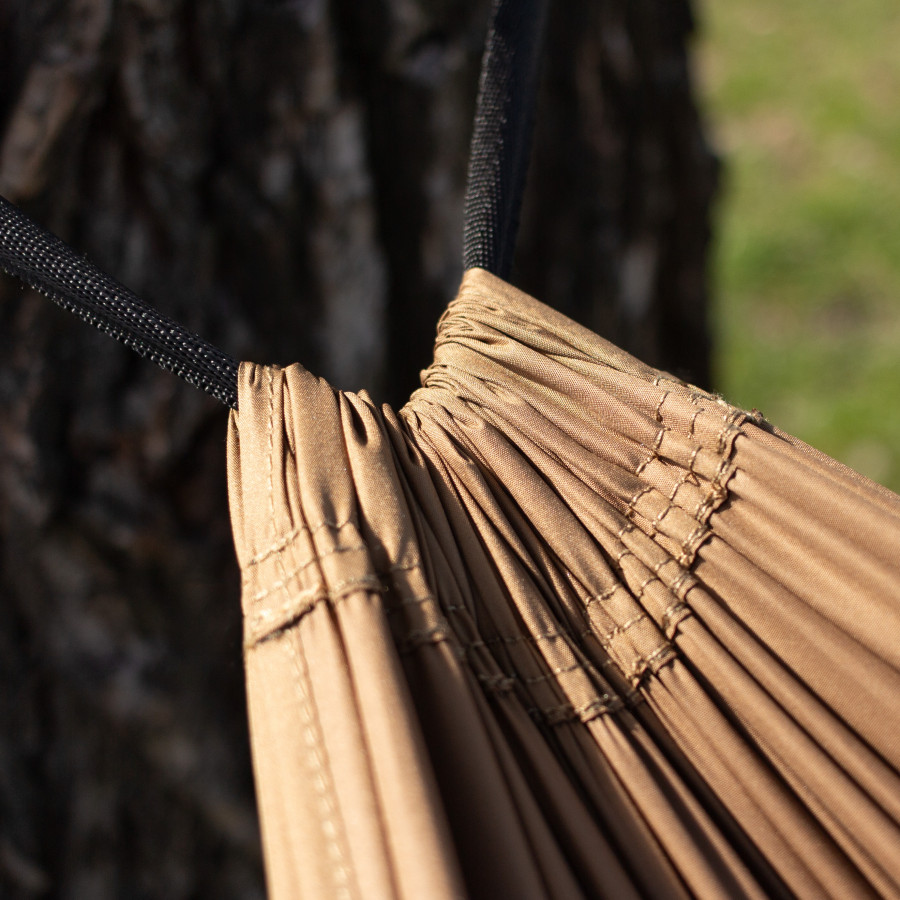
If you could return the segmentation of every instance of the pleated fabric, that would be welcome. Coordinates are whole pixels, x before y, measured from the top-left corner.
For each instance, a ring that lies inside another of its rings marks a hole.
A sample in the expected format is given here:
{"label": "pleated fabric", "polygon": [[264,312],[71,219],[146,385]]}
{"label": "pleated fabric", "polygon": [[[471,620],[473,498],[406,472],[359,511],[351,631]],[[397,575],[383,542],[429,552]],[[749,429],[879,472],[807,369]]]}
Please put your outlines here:
{"label": "pleated fabric", "polygon": [[272,898],[359,898],[900,897],[900,498],[732,405],[651,368],[483,270],[474,269],[441,321],[433,365],[404,409],[377,408],[366,394],[341,393],[297,365],[284,369],[243,364],[229,432],[229,485],[235,541],[242,572],[248,705],[269,890]]}

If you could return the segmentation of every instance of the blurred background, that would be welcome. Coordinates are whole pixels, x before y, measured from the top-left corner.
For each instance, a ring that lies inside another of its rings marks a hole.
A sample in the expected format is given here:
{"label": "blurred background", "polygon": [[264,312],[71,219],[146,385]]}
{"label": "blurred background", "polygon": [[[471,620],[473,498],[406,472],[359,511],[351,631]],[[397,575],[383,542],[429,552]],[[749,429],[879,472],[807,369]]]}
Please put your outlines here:
{"label": "blurred background", "polygon": [[900,76],[900,10],[889,0],[819,4],[802,0],[707,0],[699,9],[702,28],[695,61],[711,136],[724,161],[724,176],[714,223],[713,285],[714,383],[735,404],[759,408],[773,423],[896,491],[900,490]]}
{"label": "blurred background", "polygon": [[[0,0],[0,192],[159,308],[240,358],[285,364],[299,361],[338,385],[401,404],[429,361],[436,320],[459,284],[466,155],[489,2],[465,0]],[[553,7],[514,283],[657,366],[719,392],[894,488],[900,487],[898,192],[900,188],[900,25],[889,0],[780,4],[773,0],[559,0]],[[7,278],[0,276],[0,896],[7,898],[257,898],[263,890],[243,694],[239,589],[225,498],[225,409]]]}

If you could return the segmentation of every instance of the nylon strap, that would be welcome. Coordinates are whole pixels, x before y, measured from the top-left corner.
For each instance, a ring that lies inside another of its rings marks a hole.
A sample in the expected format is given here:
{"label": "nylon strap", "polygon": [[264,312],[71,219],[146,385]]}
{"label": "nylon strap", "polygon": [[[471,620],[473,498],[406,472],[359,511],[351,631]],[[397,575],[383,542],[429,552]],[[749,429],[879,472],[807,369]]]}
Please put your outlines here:
{"label": "nylon strap", "polygon": [[0,267],[92,325],[110,335],[160,366],[210,394],[231,408],[237,408],[237,361],[153,308],[128,289],[106,274],[60,239],[37,224],[7,200],[0,196]]}
{"label": "nylon strap", "polygon": [[[481,267],[505,279],[510,270],[531,143],[536,89],[548,0],[494,0],[483,59],[470,155],[465,207],[464,268]],[[149,305],[0,196],[0,268],[149,359],[233,408],[237,408],[237,361]]]}
{"label": "nylon strap", "polygon": [[463,251],[463,268],[481,267],[507,280],[511,267],[531,146],[539,70],[549,0],[494,0],[483,59],[470,153],[465,208]]}

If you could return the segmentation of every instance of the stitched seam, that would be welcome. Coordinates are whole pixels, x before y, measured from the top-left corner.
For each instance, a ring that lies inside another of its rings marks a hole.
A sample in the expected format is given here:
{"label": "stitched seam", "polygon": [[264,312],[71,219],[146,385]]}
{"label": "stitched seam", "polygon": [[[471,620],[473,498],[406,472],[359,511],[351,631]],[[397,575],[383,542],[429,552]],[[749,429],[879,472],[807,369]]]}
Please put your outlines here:
{"label": "stitched seam", "polygon": [[666,390],[662,395],[657,405],[654,413],[656,421],[662,423],[663,419],[662,412],[662,408],[671,391]]}
{"label": "stitched seam", "polygon": [[629,705],[634,705],[642,699],[631,693],[629,697],[630,702],[625,702],[618,698],[609,698],[611,702],[605,702],[601,699],[592,701],[579,707],[575,707],[571,704],[563,704],[548,708],[531,707],[528,711],[533,718],[540,718],[550,725],[564,724],[576,720],[587,722],[599,717],[604,714],[615,712]]}
{"label": "stitched seam", "polygon": [[690,564],[691,557],[699,544],[709,531],[706,525],[701,522],[681,545],[682,554],[679,558],[679,563],[685,567]]}
{"label": "stitched seam", "polygon": [[[676,614],[683,612],[690,613],[689,607],[682,600],[676,600],[665,609],[662,618],[662,629],[667,633],[673,626],[673,620]],[[678,622],[674,623],[674,627],[680,624],[681,618]],[[667,636],[670,641],[673,636]]]}
{"label": "stitched seam", "polygon": [[689,459],[688,466],[687,468],[690,473],[694,474],[694,466],[699,455],[702,450],[703,449],[701,445],[697,445],[693,450]]}
{"label": "stitched seam", "polygon": [[[299,678],[294,682],[304,720],[304,741],[307,746],[307,761],[314,764],[313,779],[321,810],[324,814],[321,818],[322,831],[326,838],[327,851],[334,864],[332,868],[337,897],[350,897],[349,873],[342,848],[338,842],[339,832],[335,820],[334,800],[326,780],[323,742],[315,730],[317,722],[311,696],[307,688],[307,667],[299,634],[297,640],[288,642],[292,658]],[[269,455],[268,487],[270,512],[273,535],[277,534],[274,494],[274,421],[275,403],[273,370],[270,366],[268,370],[269,390],[269,401],[268,443]],[[281,570],[282,580],[265,593],[271,593],[282,588],[287,596],[286,603],[297,602],[287,592],[288,577],[285,571],[283,558],[279,555],[276,559],[276,567]]]}
{"label": "stitched seam", "polygon": [[[245,649],[251,649],[258,645],[278,637],[284,636],[288,631],[321,604],[327,602],[334,608],[349,599],[356,590],[365,590],[380,594],[381,590],[377,582],[374,586],[368,578],[350,579],[337,585],[344,590],[339,596],[333,596],[325,590],[310,588],[296,595],[296,603],[285,603],[278,611],[280,619],[287,616],[284,621],[272,623],[259,615],[249,622],[248,628],[252,631],[263,630],[262,635],[251,634],[245,641]],[[292,611],[292,605],[297,608]]]}
{"label": "stitched seam", "polygon": [[638,490],[636,494],[631,499],[627,505],[624,515],[628,516],[636,514],[635,504],[636,504],[642,496],[653,491],[653,487],[651,485],[647,485]]}
{"label": "stitched seam", "polygon": [[508,675],[504,673],[495,675],[477,674],[477,679],[482,686],[484,690],[497,694],[507,694],[513,692],[517,679],[515,675]]}
{"label": "stitched seam", "polygon": [[422,646],[447,642],[452,643],[452,636],[442,624],[431,628],[414,631],[408,634],[403,640],[398,652],[406,656]]}
{"label": "stitched seam", "polygon": [[350,552],[363,551],[367,549],[363,544],[341,548],[337,548],[317,556],[310,557],[304,560],[288,573],[285,569],[283,559],[278,556],[278,567],[282,573],[282,579],[272,584],[252,597],[249,602],[256,603],[275,592],[283,589],[305,569],[329,557]]}
{"label": "stitched seam", "polygon": [[724,485],[720,483],[724,478],[731,466],[731,461],[728,457],[724,457],[721,461],[714,475],[714,481],[720,489],[724,490]]}
{"label": "stitched seam", "polygon": [[611,587],[599,594],[590,596],[583,601],[586,608],[595,603],[603,603],[614,595],[616,591],[620,590],[623,586],[617,583]]}
{"label": "stitched seam", "polygon": [[[595,634],[595,637],[602,647],[612,653],[622,656],[625,652],[614,647],[614,639],[623,635],[629,629],[645,619],[656,623],[646,612],[642,612],[621,625],[617,624],[610,630],[602,634]],[[643,582],[633,596],[638,601],[642,598],[648,586],[657,580],[666,589],[673,592],[672,588],[668,588],[658,573],[667,564],[676,560],[668,559],[662,561],[654,566],[654,574]],[[664,644],[645,659],[632,644],[631,649],[635,655],[634,670],[639,670],[642,665],[648,665],[659,656],[672,648],[667,639]],[[664,633],[669,624],[669,618],[673,613],[682,609],[689,611],[679,598],[663,611],[662,626]],[[631,592],[623,585],[617,584],[602,594],[587,599],[586,606],[609,598],[618,590],[625,590],[631,596]],[[680,585],[689,575],[683,571],[674,584]],[[620,554],[619,559],[632,553],[627,550]]]}
{"label": "stitched seam", "polygon": [[[312,535],[325,528],[331,528],[335,530],[340,530],[352,523],[352,519],[339,523],[332,523],[328,521],[324,521],[319,525],[311,529],[304,523],[296,527],[274,544],[262,550],[247,562],[246,567],[255,565],[283,549],[300,534],[305,532]],[[271,484],[271,471],[270,473],[270,486]]]}
{"label": "stitched seam", "polygon": [[713,509],[716,503],[724,498],[725,492],[723,486],[717,485],[706,496],[698,508],[695,518],[702,522],[704,522]]}
{"label": "stitched seam", "polygon": [[[522,683],[528,685],[533,685],[548,681],[552,678],[578,671],[584,671],[587,675],[588,669],[583,663],[574,663],[568,666],[554,668],[547,673],[542,675],[523,678],[520,676],[510,676]],[[604,699],[608,699],[608,695],[604,695]]]}
{"label": "stitched seam", "polygon": [[659,648],[647,657],[638,659],[633,667],[631,673],[626,677],[638,681],[642,680],[647,671],[656,672],[668,661],[676,656],[675,649],[671,644],[667,644]]}
{"label": "stitched seam", "polygon": [[666,558],[654,564],[651,570],[662,580],[660,573],[665,566],[672,564],[678,566],[680,573],[677,577],[680,578],[683,573],[683,569],[678,565],[677,560],[672,557],[666,557]]}
{"label": "stitched seam", "polygon": [[403,609],[415,606],[423,606],[430,603],[434,604],[440,612],[455,613],[468,612],[466,607],[453,604],[449,604],[445,605],[440,603],[440,598],[433,594],[417,595],[405,595],[395,588],[395,592],[402,598],[399,602],[392,602],[391,606],[385,611],[388,617],[399,614]]}
{"label": "stitched seam", "polygon": [[667,654],[674,653],[674,649],[671,644],[667,643],[665,645],[659,648],[647,657],[646,656],[645,662],[649,668],[656,661]]}
{"label": "stitched seam", "polygon": [[659,458],[659,454],[664,437],[668,429],[663,424],[658,430],[652,446],[648,450],[648,456],[635,468],[634,475],[641,475],[648,465],[654,460]]}
{"label": "stitched seam", "polygon": [[639,586],[635,593],[636,599],[641,599],[644,595],[645,589],[652,583],[656,581],[661,581],[657,573],[653,573]]}
{"label": "stitched seam", "polygon": [[677,495],[679,489],[684,485],[688,483],[693,483],[691,479],[693,474],[690,470],[686,470],[676,482],[670,494],[667,498],[670,504],[675,505],[675,498]]}
{"label": "stitched seam", "polygon": [[[691,573],[686,569],[682,567],[680,573],[672,583],[669,588],[672,593],[683,600],[682,587],[689,582],[694,582],[694,579]],[[671,560],[677,563],[677,560]]]}
{"label": "stitched seam", "polygon": [[725,452],[726,445],[728,436],[733,433],[741,431],[736,421],[738,414],[732,412],[731,416],[726,416],[726,425],[718,435],[717,447],[720,454]]}
{"label": "stitched seam", "polygon": [[476,640],[466,645],[466,649],[502,645],[513,645],[528,642],[537,643],[543,641],[552,641],[560,639],[575,639],[587,637],[596,637],[596,633],[590,628],[577,633],[572,633],[560,631],[537,634],[517,635],[512,637],[503,635],[492,638]]}
{"label": "stitched seam", "polygon": [[692,416],[690,420],[689,429],[689,433],[691,437],[695,437],[695,432],[696,422],[702,411],[699,407]]}
{"label": "stitched seam", "polygon": [[299,677],[296,682],[303,719],[303,734],[307,752],[306,757],[319,807],[319,819],[322,833],[326,840],[326,851],[332,864],[329,868],[331,872],[336,895],[343,898],[351,896],[348,866],[341,843],[331,775],[321,734],[321,726],[316,713],[313,697],[308,689],[308,667],[299,634],[296,641],[289,641],[290,651]]}
{"label": "stitched seam", "polygon": [[[277,535],[277,524],[275,511],[274,488],[274,431],[275,405],[274,372],[270,366],[267,370],[269,393],[269,415],[267,432],[268,442],[268,491],[270,519],[273,538]],[[281,571],[282,579],[265,592],[264,596],[279,590],[284,590],[286,598],[285,604],[289,603],[293,600],[287,590],[287,586],[289,579],[285,570],[284,559],[279,555],[276,559],[276,571]],[[256,597],[251,599],[250,603],[256,602],[263,597]]]}
{"label": "stitched seam", "polygon": [[635,470],[634,474],[638,476],[642,475],[645,470],[653,460],[658,459],[658,455],[654,450],[650,450],[647,455],[638,465]]}
{"label": "stitched seam", "polygon": [[649,620],[649,616],[642,612],[625,623],[621,625],[615,625],[612,629],[601,636],[598,636],[598,642],[606,649],[613,650],[613,645],[614,639],[623,635],[629,629],[635,625],[645,620]]}
{"label": "stitched seam", "polygon": [[325,590],[319,587],[311,587],[290,595],[288,599],[280,607],[263,609],[255,612],[249,620],[252,627],[256,628],[278,619],[296,610],[298,619],[321,600],[331,600],[335,606],[346,598],[350,590],[363,589],[379,594],[383,589],[379,581],[373,576],[363,576],[339,582],[330,590]]}
{"label": "stitched seam", "polygon": [[[569,666],[554,668],[546,674],[525,678],[515,673],[504,672],[492,675],[477,674],[477,679],[488,689],[496,693],[510,693],[514,688],[516,683],[527,685],[534,685],[547,681],[558,676],[581,670],[589,677],[591,668],[590,664],[575,663]],[[616,699],[611,695],[604,692],[600,699],[607,701]]]}
{"label": "stitched seam", "polygon": [[660,527],[664,518],[673,508],[672,506],[666,506],[656,515],[650,524],[650,526],[654,534],[660,531]]}

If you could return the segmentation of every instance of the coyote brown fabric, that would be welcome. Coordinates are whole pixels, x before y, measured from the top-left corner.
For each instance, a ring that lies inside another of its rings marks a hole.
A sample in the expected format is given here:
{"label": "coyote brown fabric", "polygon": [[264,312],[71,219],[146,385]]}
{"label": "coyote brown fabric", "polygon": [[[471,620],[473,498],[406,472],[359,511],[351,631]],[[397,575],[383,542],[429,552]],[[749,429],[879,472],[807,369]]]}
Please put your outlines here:
{"label": "coyote brown fabric", "polygon": [[229,436],[229,481],[235,539],[242,572],[249,713],[270,895],[285,898],[452,898],[900,897],[900,498],[723,401],[657,372],[486,272],[472,269],[440,324],[434,362],[401,412],[376,408],[366,394],[340,393],[303,369],[243,365]]}

